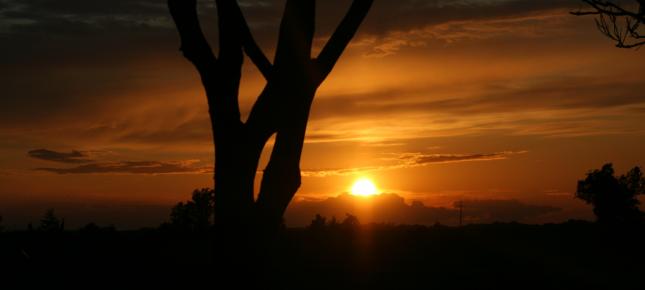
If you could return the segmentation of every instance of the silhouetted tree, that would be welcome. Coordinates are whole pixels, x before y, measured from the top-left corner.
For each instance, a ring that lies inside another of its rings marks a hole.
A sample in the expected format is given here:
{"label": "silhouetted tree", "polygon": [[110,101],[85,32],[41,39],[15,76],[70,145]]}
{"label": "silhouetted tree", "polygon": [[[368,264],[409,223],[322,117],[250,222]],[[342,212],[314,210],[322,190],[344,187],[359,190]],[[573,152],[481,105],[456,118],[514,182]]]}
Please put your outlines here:
{"label": "silhouetted tree", "polygon": [[98,226],[95,222],[91,222],[79,229],[80,232],[92,234],[103,232],[115,232],[116,230],[115,226],[111,225],[104,227]]}
{"label": "silhouetted tree", "polygon": [[[284,211],[301,184],[301,178],[299,166],[311,104],[318,88],[329,74],[361,24],[374,0],[354,0],[349,11],[317,57],[311,58],[315,21],[316,0],[287,0],[280,28],[278,43],[273,63],[267,58],[255,42],[236,0],[216,0],[219,32],[219,53],[216,57],[203,34],[199,23],[195,0],[168,0],[169,8],[181,38],[181,49],[184,55],[197,68],[207,95],[215,148],[215,215],[217,224],[238,227],[259,225],[263,228],[279,229]],[[247,54],[268,82],[258,98],[246,122],[241,120],[238,98],[243,58],[243,53]],[[261,153],[270,137],[277,134],[270,160],[264,171],[258,198],[254,201],[254,182]]]}
{"label": "silhouetted tree", "polygon": [[335,216],[333,216],[327,225],[327,227],[331,229],[335,229],[339,228],[340,224],[337,220]]}
{"label": "silhouetted tree", "polygon": [[90,222],[78,230],[85,233],[95,233],[100,231],[100,227],[93,222]]}
{"label": "silhouetted tree", "polygon": [[570,13],[577,16],[588,15],[596,15],[595,21],[598,30],[608,37],[616,42],[616,46],[620,48],[631,48],[638,47],[645,44],[645,35],[643,35],[643,28],[645,25],[645,0],[621,1],[582,0],[591,8],[588,10],[581,10]]}
{"label": "silhouetted tree", "polygon": [[360,223],[357,217],[351,214],[346,214],[346,218],[342,221],[341,226],[345,229],[355,229],[359,227],[360,225]]}
{"label": "silhouetted tree", "polygon": [[636,195],[645,194],[645,180],[639,167],[632,168],[628,173],[617,178],[614,175],[614,170],[612,164],[606,164],[599,170],[594,170],[588,173],[586,179],[578,181],[576,197],[583,200],[593,206],[593,210],[599,222],[606,223],[630,223],[641,222],[643,218],[643,213],[638,209],[639,202]]}
{"label": "silhouetted tree", "polygon": [[1,214],[0,217],[0,232],[3,232],[4,230],[4,228],[2,224],[3,220],[3,216]]}
{"label": "silhouetted tree", "polygon": [[326,218],[320,215],[321,214],[316,214],[315,218],[311,221],[311,223],[309,227],[309,229],[314,230],[321,230],[325,228],[326,224]]}
{"label": "silhouetted tree", "polygon": [[59,232],[64,230],[64,219],[62,222],[55,214],[55,213],[54,209],[48,209],[45,213],[40,221],[39,231],[40,230],[46,232]]}
{"label": "silhouetted tree", "polygon": [[170,215],[171,219],[171,226],[179,229],[199,231],[205,231],[213,224],[214,202],[214,191],[207,188],[199,189],[193,191],[191,200],[186,202],[181,202],[173,207]]}

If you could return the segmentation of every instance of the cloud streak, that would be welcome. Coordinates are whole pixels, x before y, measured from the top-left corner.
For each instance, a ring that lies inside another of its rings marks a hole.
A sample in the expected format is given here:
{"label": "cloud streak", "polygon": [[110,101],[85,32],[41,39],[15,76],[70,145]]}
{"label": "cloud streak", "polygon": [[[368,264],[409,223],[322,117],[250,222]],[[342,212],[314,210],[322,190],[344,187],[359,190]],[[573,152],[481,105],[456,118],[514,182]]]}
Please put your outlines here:
{"label": "cloud streak", "polygon": [[490,153],[468,154],[433,154],[409,153],[401,154],[397,159],[410,166],[422,166],[427,164],[448,163],[479,161],[487,161],[507,159],[509,156],[514,155],[527,153],[529,151],[502,151],[504,152]]}
{"label": "cloud streak", "polygon": [[59,174],[147,174],[151,175],[168,174],[203,174],[212,172],[212,167],[197,166],[198,161],[194,160],[186,161],[132,161],[110,162],[104,162],[88,164],[70,168],[36,168],[37,171],[44,171]]}
{"label": "cloud streak", "polygon": [[74,150],[70,152],[60,152],[44,149],[36,149],[28,152],[28,156],[36,159],[55,162],[72,164],[89,163],[93,162],[95,160],[90,159],[86,152]]}
{"label": "cloud streak", "polygon": [[29,156],[36,159],[66,164],[81,164],[74,167],[42,167],[36,168],[33,170],[48,172],[58,174],[149,174],[153,175],[162,174],[200,174],[213,172],[212,166],[201,166],[199,160],[165,161],[117,161],[97,160],[89,158],[91,153],[96,152],[96,157],[100,157],[100,151],[83,151],[73,150],[69,152],[61,152],[45,149],[38,149],[27,152]]}
{"label": "cloud streak", "polygon": [[406,30],[399,30],[391,31],[384,35],[367,38],[357,44],[372,47],[371,51],[366,54],[373,57],[383,57],[395,54],[405,47],[420,47],[427,46],[430,41],[439,41],[450,44],[461,41],[480,40],[503,37],[530,38],[549,36],[562,32],[562,25],[571,19],[567,10],[554,10],[552,11],[544,11],[531,15],[514,15],[502,18],[455,20],[441,23],[417,27]]}
{"label": "cloud streak", "polygon": [[464,154],[437,154],[415,153],[403,153],[387,154],[394,157],[383,158],[383,160],[392,162],[392,164],[377,166],[372,166],[349,168],[327,169],[310,169],[302,171],[302,176],[307,177],[318,177],[343,176],[361,174],[367,172],[379,171],[418,167],[434,164],[456,163],[465,162],[486,161],[503,160],[508,158],[513,155],[524,154],[529,151],[502,151],[504,152],[488,153]]}
{"label": "cloud streak", "polygon": [[[72,150],[68,153],[42,149],[28,151],[30,157],[42,160],[68,164],[83,164],[78,166],[66,168],[54,167],[40,167],[33,170],[62,174],[192,174],[208,174],[213,172],[213,166],[200,166],[200,160],[166,161],[99,161],[93,160],[83,151]],[[331,169],[305,169],[300,173],[305,177],[321,177],[354,175],[368,172],[417,167],[434,164],[502,160],[514,155],[527,153],[527,151],[505,151],[493,153],[459,154],[392,153],[382,160],[392,163],[386,165]],[[262,173],[261,169],[258,174]]]}

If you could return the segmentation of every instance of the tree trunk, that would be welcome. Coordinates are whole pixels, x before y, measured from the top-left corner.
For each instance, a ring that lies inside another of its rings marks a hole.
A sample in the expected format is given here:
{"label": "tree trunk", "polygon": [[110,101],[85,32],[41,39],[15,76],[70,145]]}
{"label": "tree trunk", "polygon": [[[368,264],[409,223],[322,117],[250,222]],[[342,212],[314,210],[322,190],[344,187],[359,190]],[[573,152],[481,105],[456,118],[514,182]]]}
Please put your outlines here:
{"label": "tree trunk", "polygon": [[[215,198],[215,221],[220,239],[216,248],[216,256],[223,261],[234,261],[231,268],[236,268],[262,260],[272,243],[274,235],[283,223],[282,218],[287,207],[301,185],[300,162],[311,105],[317,89],[330,72],[369,11],[373,0],[354,0],[347,14],[317,58],[311,58],[315,21],[316,0],[287,0],[282,21],[274,63],[270,62],[255,42],[236,0],[217,0],[219,37],[219,55],[215,57],[201,30],[196,9],[196,0],[169,0],[168,4],[181,39],[181,50],[198,71],[207,95],[215,148],[214,180]],[[243,57],[245,52],[267,80],[267,84],[258,98],[246,123],[241,122],[238,99]],[[258,197],[254,200],[254,182],[261,153],[267,142],[274,133],[276,138],[268,165],[264,171]]]}

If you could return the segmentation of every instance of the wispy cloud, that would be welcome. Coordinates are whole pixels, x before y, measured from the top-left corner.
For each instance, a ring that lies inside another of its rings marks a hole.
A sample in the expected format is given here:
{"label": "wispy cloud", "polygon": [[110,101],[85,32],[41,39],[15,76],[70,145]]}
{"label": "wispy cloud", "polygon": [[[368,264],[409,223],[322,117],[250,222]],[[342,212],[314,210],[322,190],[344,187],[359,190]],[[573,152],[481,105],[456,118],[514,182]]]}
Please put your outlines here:
{"label": "wispy cloud", "polygon": [[212,167],[202,166],[197,165],[199,161],[195,160],[188,160],[186,161],[131,161],[111,162],[93,163],[70,168],[37,168],[34,170],[50,172],[58,174],[150,174],[154,175],[161,174],[199,174],[212,172]]}
{"label": "wispy cloud", "polygon": [[[74,150],[69,153],[57,152],[45,149],[29,151],[29,155],[35,158],[69,164],[88,163],[79,166],[66,168],[52,167],[44,167],[36,168],[37,171],[44,171],[59,174],[204,174],[213,172],[213,167],[200,165],[200,160],[166,161],[99,161],[88,159],[88,155],[81,151]],[[306,169],[301,172],[303,176],[310,177],[344,176],[376,171],[416,167],[432,164],[466,162],[501,160],[513,155],[526,153],[528,151],[504,151],[493,153],[457,154],[398,153],[387,154],[382,160],[391,163],[386,165],[330,169]]]}
{"label": "wispy cloud", "polygon": [[563,22],[569,21],[570,14],[563,10],[547,11],[531,15],[517,15],[501,18],[485,19],[458,20],[399,31],[392,31],[383,36],[378,36],[364,39],[359,45],[368,45],[373,48],[367,55],[374,57],[383,57],[397,53],[401,49],[407,47],[424,47],[431,41],[439,41],[449,44],[461,41],[479,40],[502,37],[517,37],[532,38],[544,36],[551,36],[562,31]]}
{"label": "wispy cloud", "polygon": [[84,163],[90,163],[95,160],[90,159],[87,153],[81,151],[73,150],[70,152],[59,152],[46,149],[36,149],[28,152],[28,155],[33,158],[48,161],[63,163],[75,164]]}
{"label": "wispy cloud", "polygon": [[466,154],[434,154],[412,153],[401,154],[398,158],[400,160],[405,164],[412,166],[440,163],[450,163],[476,161],[486,161],[507,159],[510,155],[523,154],[529,151],[502,151],[504,152],[490,153]]}
{"label": "wispy cloud", "polygon": [[502,151],[504,152],[488,153],[464,154],[437,154],[415,153],[400,153],[390,154],[392,157],[383,158],[384,160],[392,162],[392,164],[377,166],[370,166],[350,168],[326,169],[310,169],[302,171],[302,175],[306,177],[318,177],[341,176],[361,174],[367,172],[417,167],[433,164],[452,163],[464,162],[485,161],[501,160],[509,158],[509,156],[514,155],[527,153],[529,151]]}
{"label": "wispy cloud", "polygon": [[29,150],[28,155],[33,158],[42,160],[68,164],[81,164],[74,167],[43,167],[35,168],[36,171],[42,171],[60,174],[165,174],[190,174],[213,173],[212,166],[201,166],[199,160],[159,161],[117,161],[105,160],[106,151],[85,151],[73,150],[69,152],[61,152],[45,149]]}

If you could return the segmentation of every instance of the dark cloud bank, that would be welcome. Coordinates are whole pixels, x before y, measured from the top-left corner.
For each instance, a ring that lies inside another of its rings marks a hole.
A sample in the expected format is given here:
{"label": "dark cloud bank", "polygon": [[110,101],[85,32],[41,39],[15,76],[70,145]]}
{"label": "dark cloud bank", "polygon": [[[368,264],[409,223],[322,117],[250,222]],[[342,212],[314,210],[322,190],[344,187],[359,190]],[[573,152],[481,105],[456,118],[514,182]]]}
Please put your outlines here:
{"label": "dark cloud bank", "polygon": [[[343,194],[320,201],[306,201],[294,202],[287,211],[285,218],[289,226],[306,226],[317,213],[329,218],[334,217],[341,220],[348,214],[356,215],[362,223],[383,223],[431,225],[437,223],[452,225],[458,224],[459,216],[459,210],[456,206],[448,208],[427,206],[418,201],[414,201],[410,204],[406,203],[403,198],[395,194],[384,194],[368,198],[354,196],[347,194]],[[518,222],[532,223],[534,219],[562,210],[557,207],[527,204],[516,200],[469,200],[463,202],[463,217],[465,223]]]}
{"label": "dark cloud bank", "polygon": [[51,161],[55,162],[75,164],[84,163],[88,163],[93,162],[85,152],[74,150],[70,152],[58,152],[50,150],[44,149],[36,149],[28,152],[28,155],[33,158],[47,161]]}
{"label": "dark cloud bank", "polygon": [[200,166],[198,160],[168,161],[96,161],[88,158],[89,156],[85,152],[74,150],[68,153],[64,152],[59,152],[45,149],[29,150],[28,155],[33,158],[42,160],[68,164],[73,164],[86,163],[72,167],[67,167],[63,168],[57,167],[46,167],[34,168],[38,171],[44,171],[59,174],[188,174],[211,173],[213,167],[205,166]]}

